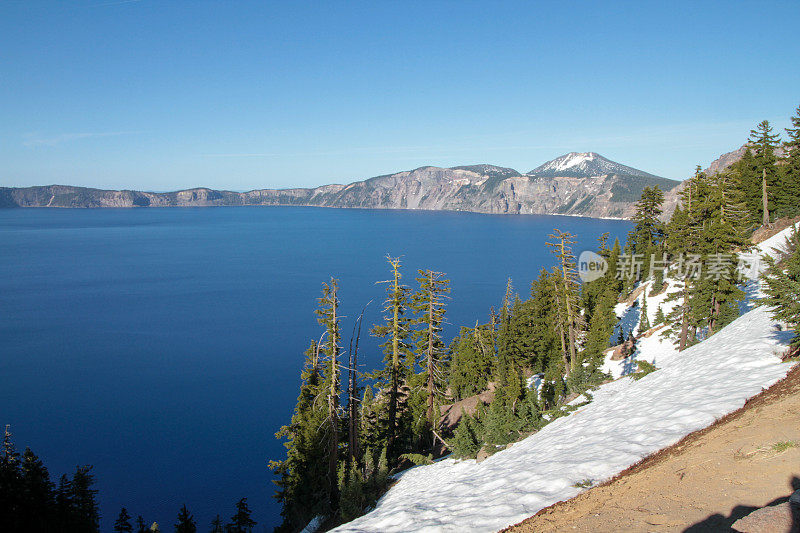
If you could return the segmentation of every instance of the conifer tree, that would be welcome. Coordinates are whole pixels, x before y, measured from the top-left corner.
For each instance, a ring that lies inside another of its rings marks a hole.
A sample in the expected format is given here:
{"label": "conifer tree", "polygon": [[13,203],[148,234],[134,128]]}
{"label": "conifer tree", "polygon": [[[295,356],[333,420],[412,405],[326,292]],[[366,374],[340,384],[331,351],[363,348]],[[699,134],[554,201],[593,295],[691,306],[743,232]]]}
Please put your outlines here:
{"label": "conifer tree", "polygon": [[78,467],[73,475],[71,485],[71,499],[78,530],[88,532],[99,532],[99,510],[95,498],[97,490],[92,488],[94,481],[94,476],[91,474],[92,466],[86,466]]}
{"label": "conifer tree", "polygon": [[638,332],[640,335],[642,334],[651,328],[650,322],[648,316],[647,304],[647,300],[646,295],[643,295],[642,300],[642,305],[640,311],[640,319],[638,327]]}
{"label": "conifer tree", "polygon": [[340,377],[341,335],[340,331],[339,300],[337,295],[338,287],[338,281],[332,277],[329,283],[323,283],[323,296],[319,300],[319,307],[317,311],[318,321],[325,329],[324,343],[320,345],[325,361],[325,397],[328,410],[328,426],[329,430],[328,461],[329,503],[332,510],[336,510],[338,506],[338,484],[339,438],[339,405],[341,392]]}
{"label": "conifer tree", "polygon": [[120,512],[114,524],[113,530],[116,532],[125,533],[133,533],[133,527],[130,522],[131,517],[128,513],[127,509],[123,507]]}
{"label": "conifer tree", "polygon": [[216,515],[216,517],[212,520],[210,533],[224,533],[224,529],[222,523],[220,515]]}
{"label": "conifer tree", "polygon": [[481,448],[483,441],[479,425],[475,419],[462,410],[461,418],[458,425],[455,430],[451,443],[453,447],[453,453],[456,458],[463,458],[474,457]]}
{"label": "conifer tree", "polygon": [[446,310],[444,299],[449,291],[449,280],[445,279],[443,273],[430,270],[418,270],[419,276],[416,280],[421,288],[412,295],[411,308],[420,315],[418,322],[422,328],[414,332],[417,359],[424,369],[426,405],[425,418],[427,422],[427,431],[431,433],[431,442],[433,442],[439,419],[439,404],[444,395],[445,382],[444,365],[446,350],[442,337],[443,324]]}
{"label": "conifer tree", "polygon": [[52,522],[54,517],[53,508],[54,504],[53,485],[50,481],[48,471],[41,460],[27,447],[20,462],[20,490],[18,496],[20,503],[20,509],[21,529],[28,531],[44,531],[52,527]]}
{"label": "conifer tree", "polygon": [[480,326],[476,323],[474,328],[462,327],[458,336],[454,338],[450,346],[450,361],[448,377],[448,384],[455,401],[460,400],[478,393],[484,390],[494,370],[494,348],[491,342],[490,324]]}
{"label": "conifer tree", "polygon": [[359,438],[359,411],[358,406],[359,400],[358,396],[361,389],[358,384],[358,352],[361,333],[361,328],[364,312],[371,301],[366,304],[355,322],[348,352],[348,384],[347,395],[348,399],[347,408],[348,438],[347,473],[349,473],[351,464],[357,464],[360,459]]}
{"label": "conifer tree", "polygon": [[197,530],[196,523],[193,518],[193,517],[189,512],[184,503],[178,515],[178,521],[175,525],[175,533],[196,533]]}
{"label": "conifer tree", "polygon": [[[596,304],[594,312],[591,317],[585,345],[583,359],[589,363],[591,375],[602,365],[604,358],[604,351],[608,348],[617,320],[614,310],[616,295],[612,289],[606,289]],[[590,376],[590,381],[595,382],[599,376]]]}
{"label": "conifer tree", "polygon": [[786,154],[781,179],[780,192],[778,200],[779,216],[795,217],[800,214],[800,106],[797,107],[795,115],[790,118],[793,128],[786,128],[787,140],[783,143]]}
{"label": "conifer tree", "polygon": [[270,468],[280,477],[275,482],[278,488],[274,497],[282,503],[283,527],[288,530],[299,529],[315,516],[329,511],[328,494],[330,486],[327,479],[329,450],[325,443],[325,425],[328,418],[327,406],[325,402],[326,393],[319,344],[313,340],[305,353],[305,361],[301,375],[302,382],[296,406],[290,424],[281,428],[276,434],[276,438],[286,438],[284,445],[287,450],[285,460],[270,462]]}
{"label": "conifer tree", "polygon": [[0,495],[4,495],[0,500],[0,516],[10,517],[17,516],[19,509],[19,494],[18,489],[20,484],[19,473],[19,456],[15,449],[10,429],[10,425],[6,425],[4,433],[2,452],[0,455]]}
{"label": "conifer tree", "polygon": [[[773,129],[768,121],[764,120],[756,126],[755,130],[751,130],[749,140],[754,152],[756,174],[755,179],[759,181],[761,196],[761,205],[757,208],[762,224],[768,224],[770,220],[770,211],[776,211],[775,195],[779,189],[779,178],[776,166],[777,158],[774,151],[780,145],[780,135],[772,133]],[[749,188],[753,191],[755,183]]]}
{"label": "conifer tree", "polygon": [[136,533],[145,533],[149,530],[148,529],[144,520],[142,516],[138,515],[136,521]]}
{"label": "conifer tree", "polygon": [[258,523],[251,518],[251,512],[247,504],[247,498],[241,498],[236,505],[236,513],[231,518],[231,522],[225,526],[229,533],[251,533],[256,524]]}
{"label": "conifer tree", "polygon": [[655,316],[654,323],[655,326],[663,324],[666,322],[666,318],[663,311],[662,307],[659,305],[656,312]]}
{"label": "conifer tree", "polygon": [[381,346],[384,352],[385,367],[374,375],[379,385],[388,394],[388,409],[386,425],[386,443],[388,464],[393,466],[401,449],[397,444],[398,432],[403,438],[408,429],[405,423],[399,423],[399,417],[405,409],[404,400],[401,396],[401,386],[411,375],[413,363],[413,354],[407,340],[410,334],[410,318],[406,316],[409,288],[401,283],[400,262],[399,258],[387,257],[392,273],[391,279],[380,283],[387,284],[387,297],[384,302],[385,324],[375,325],[372,330],[372,335],[386,340]]}
{"label": "conifer tree", "polygon": [[631,245],[631,253],[641,255],[643,259],[643,265],[637,280],[647,276],[652,258],[664,238],[664,226],[659,218],[662,213],[662,205],[664,201],[664,195],[658,186],[644,188],[640,198],[636,205],[635,212],[632,218],[636,225],[629,235],[628,241]]}
{"label": "conifer tree", "polygon": [[[763,285],[763,290],[766,296],[758,303],[769,307],[774,317],[785,322],[796,330],[800,324],[800,281],[800,233],[794,231],[784,247],[785,251],[777,260],[769,255],[764,256],[768,266],[767,271],[762,275]],[[790,355],[796,355],[800,350],[800,336],[795,333],[790,345]]]}
{"label": "conifer tree", "polygon": [[579,333],[582,329],[583,323],[582,318],[579,313],[580,285],[578,279],[575,257],[572,252],[571,246],[576,242],[573,234],[556,229],[553,234],[548,235],[552,242],[547,242],[546,245],[551,248],[557,259],[558,266],[554,273],[554,278],[556,289],[556,302],[558,319],[563,323],[564,344],[566,344],[565,357],[570,362],[564,366],[567,374],[576,369],[580,363],[577,354],[577,345]]}
{"label": "conifer tree", "polygon": [[553,317],[553,310],[555,306],[555,295],[549,272],[542,266],[538,278],[531,283],[531,297],[522,310],[520,319],[522,332],[528,339],[524,347],[530,352],[526,362],[529,369],[535,373],[543,372],[559,358],[559,351],[558,330]]}

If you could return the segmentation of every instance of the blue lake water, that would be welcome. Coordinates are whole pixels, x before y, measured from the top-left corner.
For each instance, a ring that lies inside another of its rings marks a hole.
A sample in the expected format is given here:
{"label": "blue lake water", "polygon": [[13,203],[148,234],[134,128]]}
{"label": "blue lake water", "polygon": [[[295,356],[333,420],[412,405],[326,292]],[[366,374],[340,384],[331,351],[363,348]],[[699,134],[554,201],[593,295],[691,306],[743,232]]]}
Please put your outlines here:
{"label": "blue lake water", "polygon": [[[234,207],[113,210],[30,209],[0,210],[0,425],[10,424],[18,447],[30,446],[46,463],[54,479],[81,464],[94,464],[104,532],[109,530],[121,506],[170,531],[184,502],[204,532],[217,512],[227,521],[238,499],[246,496],[259,526],[268,530],[281,521],[266,461],[283,457],[283,448],[273,435],[289,419],[296,399],[304,349],[321,332],[313,314],[323,281],[338,277],[345,333],[365,302],[376,300],[365,315],[365,326],[377,322],[384,287],[374,282],[388,278],[385,254],[403,257],[405,280],[411,286],[418,267],[447,272],[452,288],[448,311],[448,343],[460,326],[486,320],[488,308],[501,300],[508,276],[524,295],[541,267],[554,264],[543,243],[555,227],[579,235],[575,251],[595,249],[597,236],[607,231],[623,240],[630,222],[550,216],[509,216],[443,212]],[[374,339],[362,339],[361,356],[370,370],[381,360]]]}

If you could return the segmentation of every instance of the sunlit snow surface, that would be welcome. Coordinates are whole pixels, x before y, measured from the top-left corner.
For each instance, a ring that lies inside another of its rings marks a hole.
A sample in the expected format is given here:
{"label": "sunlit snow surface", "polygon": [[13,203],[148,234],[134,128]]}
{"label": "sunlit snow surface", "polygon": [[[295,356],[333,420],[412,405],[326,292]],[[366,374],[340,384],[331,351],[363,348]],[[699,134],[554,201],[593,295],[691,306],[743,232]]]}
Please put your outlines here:
{"label": "sunlit snow surface", "polygon": [[[339,527],[336,531],[392,532],[409,531],[494,531],[518,522],[555,502],[573,497],[582,490],[572,485],[588,479],[598,482],[608,479],[648,455],[676,442],[689,433],[707,426],[724,415],[741,407],[746,400],[785,376],[791,366],[778,358],[791,334],[779,331],[765,309],[758,307],[748,312],[709,339],[678,354],[669,342],[653,336],[640,342],[641,357],[655,361],[659,370],[637,381],[627,377],[605,385],[593,392],[593,402],[568,416],[556,420],[537,433],[478,464],[473,460],[460,461],[445,459],[433,465],[413,468],[403,473],[397,483],[367,515]],[[770,245],[782,242],[788,232],[759,247],[765,252]],[[655,314],[655,307],[648,300],[648,311]]]}

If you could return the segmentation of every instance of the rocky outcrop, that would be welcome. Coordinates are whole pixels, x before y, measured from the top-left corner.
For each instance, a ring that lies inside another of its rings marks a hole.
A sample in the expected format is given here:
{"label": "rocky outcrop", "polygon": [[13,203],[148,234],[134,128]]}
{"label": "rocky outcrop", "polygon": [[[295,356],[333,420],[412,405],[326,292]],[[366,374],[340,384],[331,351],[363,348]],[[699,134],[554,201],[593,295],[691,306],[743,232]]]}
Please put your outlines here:
{"label": "rocky outcrop", "polygon": [[[721,172],[741,159],[744,155],[749,145],[745,144],[733,151],[725,153],[720,156],[709,165],[710,166],[703,171],[707,174],[715,174]],[[785,154],[784,148],[780,146],[775,149],[775,154],[779,157],[783,157]]]}

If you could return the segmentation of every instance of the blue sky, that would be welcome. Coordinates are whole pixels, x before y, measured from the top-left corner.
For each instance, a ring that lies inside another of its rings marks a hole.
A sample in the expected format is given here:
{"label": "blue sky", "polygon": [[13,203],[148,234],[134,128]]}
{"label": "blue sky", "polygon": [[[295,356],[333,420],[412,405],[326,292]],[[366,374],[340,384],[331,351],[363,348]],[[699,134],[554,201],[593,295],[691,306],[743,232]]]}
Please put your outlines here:
{"label": "blue sky", "polygon": [[45,2],[5,0],[0,7],[0,186],[60,183],[98,187],[167,190],[199,186],[239,190],[345,182],[426,165],[450,166],[485,162],[527,171],[568,151],[596,151],[612,159],[666,177],[681,179],[722,153],[741,146],[753,125],[766,118],[782,129],[800,103],[800,2],[300,2],[201,2],[150,0],[100,0]]}

